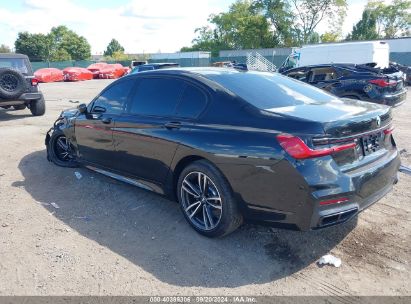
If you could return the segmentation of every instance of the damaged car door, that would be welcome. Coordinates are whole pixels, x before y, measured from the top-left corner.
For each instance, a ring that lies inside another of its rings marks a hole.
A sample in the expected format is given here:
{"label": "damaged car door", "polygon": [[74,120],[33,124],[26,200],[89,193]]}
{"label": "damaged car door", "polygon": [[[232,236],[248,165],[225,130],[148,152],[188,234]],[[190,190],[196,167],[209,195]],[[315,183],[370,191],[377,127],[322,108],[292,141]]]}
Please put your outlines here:
{"label": "damaged car door", "polygon": [[124,112],[128,97],[133,87],[134,81],[131,79],[126,79],[114,83],[108,87],[90,104],[87,112],[78,116],[75,122],[75,133],[79,151],[82,160],[93,164],[107,168],[111,168],[115,159],[115,153],[113,143],[113,129],[117,118]]}

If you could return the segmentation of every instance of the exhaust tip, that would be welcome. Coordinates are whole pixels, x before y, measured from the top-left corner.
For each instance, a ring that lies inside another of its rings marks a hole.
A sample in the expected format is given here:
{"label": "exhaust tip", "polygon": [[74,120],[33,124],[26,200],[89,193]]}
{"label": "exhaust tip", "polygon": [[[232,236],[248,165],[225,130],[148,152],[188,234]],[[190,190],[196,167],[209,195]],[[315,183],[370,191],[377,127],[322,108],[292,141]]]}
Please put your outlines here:
{"label": "exhaust tip", "polygon": [[358,208],[354,208],[347,210],[333,214],[321,217],[319,226],[320,228],[329,226],[337,224],[344,222],[348,220],[358,213]]}

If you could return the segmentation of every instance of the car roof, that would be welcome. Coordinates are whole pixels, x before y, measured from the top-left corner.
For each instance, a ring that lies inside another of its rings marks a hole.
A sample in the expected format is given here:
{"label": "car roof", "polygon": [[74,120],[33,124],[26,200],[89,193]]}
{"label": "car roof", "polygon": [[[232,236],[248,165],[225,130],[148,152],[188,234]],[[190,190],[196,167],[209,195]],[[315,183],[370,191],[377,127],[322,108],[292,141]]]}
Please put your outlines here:
{"label": "car roof", "polygon": [[185,75],[189,74],[194,75],[200,75],[205,76],[211,74],[215,74],[217,73],[221,75],[227,74],[238,73],[247,73],[243,71],[239,71],[233,68],[213,67],[173,67],[171,68],[160,70],[156,70],[146,71],[145,70],[144,75],[156,74],[164,74]]}
{"label": "car roof", "polygon": [[179,65],[178,63],[168,62],[161,62],[159,63],[149,63],[141,65],[139,66],[155,66],[170,65]]}
{"label": "car roof", "polygon": [[23,54],[13,53],[0,53],[0,58],[19,58],[28,59],[28,56]]}

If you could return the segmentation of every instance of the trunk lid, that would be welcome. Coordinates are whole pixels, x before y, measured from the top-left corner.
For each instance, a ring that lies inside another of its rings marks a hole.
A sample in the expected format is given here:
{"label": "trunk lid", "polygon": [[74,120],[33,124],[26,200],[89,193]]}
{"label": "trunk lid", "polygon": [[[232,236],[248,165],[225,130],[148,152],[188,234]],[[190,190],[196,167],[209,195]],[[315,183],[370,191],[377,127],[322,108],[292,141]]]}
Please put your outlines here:
{"label": "trunk lid", "polygon": [[275,108],[269,110],[270,112],[315,122],[320,123],[323,127],[325,135],[334,138],[349,137],[355,135],[377,130],[389,125],[391,121],[391,112],[390,107],[371,103],[348,99],[338,99],[336,98],[331,101],[326,103],[310,104],[309,103],[287,107]]}

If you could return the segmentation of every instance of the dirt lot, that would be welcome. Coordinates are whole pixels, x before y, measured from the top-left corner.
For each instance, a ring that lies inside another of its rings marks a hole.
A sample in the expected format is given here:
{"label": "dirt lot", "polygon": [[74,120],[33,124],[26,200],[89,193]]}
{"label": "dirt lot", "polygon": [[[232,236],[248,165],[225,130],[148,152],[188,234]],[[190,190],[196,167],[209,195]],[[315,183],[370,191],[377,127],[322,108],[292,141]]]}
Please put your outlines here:
{"label": "dirt lot", "polygon": [[[252,225],[245,225],[237,232],[223,239],[207,239],[194,232],[185,222],[176,204],[159,196],[119,182],[84,169],[67,169],[56,167],[46,160],[44,141],[46,132],[62,109],[77,106],[71,100],[87,102],[110,82],[103,80],[78,83],[58,83],[41,85],[47,101],[47,114],[42,117],[32,117],[28,111],[0,110],[0,295],[302,295],[411,295],[411,177],[401,174],[399,183],[388,196],[361,214],[357,219],[341,226],[305,233]],[[403,152],[402,161],[411,166],[411,90],[406,103],[395,110],[395,135],[399,148],[410,152]],[[323,255],[329,252],[342,259],[342,267],[318,267],[316,261]],[[79,171],[83,177],[79,181],[73,174]],[[56,203],[60,208],[52,207],[51,203]]]}

